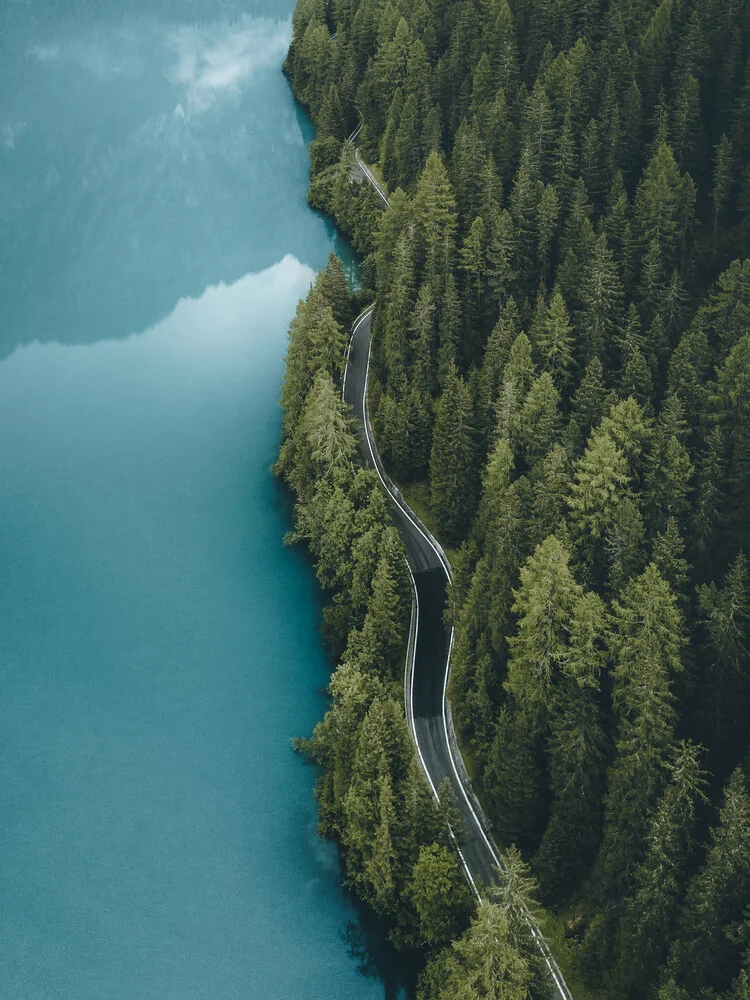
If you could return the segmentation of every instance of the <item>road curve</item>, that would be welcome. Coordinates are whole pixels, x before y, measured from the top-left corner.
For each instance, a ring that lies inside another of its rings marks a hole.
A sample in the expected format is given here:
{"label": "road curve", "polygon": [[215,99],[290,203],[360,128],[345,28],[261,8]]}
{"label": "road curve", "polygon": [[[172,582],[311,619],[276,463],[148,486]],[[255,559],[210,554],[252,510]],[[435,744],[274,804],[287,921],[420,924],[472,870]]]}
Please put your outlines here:
{"label": "road curve", "polygon": [[[344,372],[342,396],[356,416],[361,457],[365,465],[376,470],[392,502],[394,520],[404,542],[414,588],[412,623],[408,645],[405,685],[406,714],[420,760],[434,794],[446,776],[450,780],[466,831],[466,840],[458,852],[466,875],[478,899],[497,878],[497,869],[503,867],[500,855],[492,841],[488,823],[474,794],[456,740],[446,693],[449,675],[453,633],[444,623],[447,584],[451,578],[451,568],[442,548],[410,508],[388,476],[377,451],[368,412],[367,396],[372,318],[372,307],[359,316],[353,327]],[[573,1000],[562,974],[533,918],[529,914],[529,923],[550,974],[551,993],[558,1000]]]}

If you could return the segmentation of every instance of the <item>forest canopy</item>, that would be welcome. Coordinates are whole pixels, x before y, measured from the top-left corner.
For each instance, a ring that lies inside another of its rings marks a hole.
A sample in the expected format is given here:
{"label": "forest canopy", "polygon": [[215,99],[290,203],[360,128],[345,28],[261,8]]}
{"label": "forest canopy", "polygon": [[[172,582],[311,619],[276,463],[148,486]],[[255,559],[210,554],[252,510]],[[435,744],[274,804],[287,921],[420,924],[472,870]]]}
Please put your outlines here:
{"label": "forest canopy", "polygon": [[[519,865],[530,865],[541,901],[576,927],[570,955],[589,987],[616,998],[748,998],[750,962],[750,591],[750,4],[738,0],[299,0],[286,69],[296,95],[313,114],[311,203],[332,212],[364,258],[364,281],[375,299],[370,403],[379,449],[394,479],[423,487],[442,541],[458,549],[449,613],[456,634],[450,694],[456,726],[476,769],[476,785],[502,847],[517,846]],[[346,719],[362,734],[377,690],[396,679],[409,601],[394,532],[389,548],[367,544],[368,505],[385,502],[363,472],[347,472],[355,444],[334,389],[343,363],[346,300],[326,308],[315,288],[293,326],[285,392],[285,439],[279,466],[299,496],[298,531],[317,555],[322,585],[335,593],[326,623],[359,700]],[[435,865],[449,870],[450,842],[413,843],[393,882],[381,874],[392,813],[408,793],[412,765],[393,746],[368,773],[369,824],[381,855],[361,855],[366,900],[408,899],[411,941],[432,951],[421,989],[423,997],[526,997],[537,989],[533,963],[504,904],[488,900],[469,920],[470,906],[457,895],[453,927],[425,889]],[[358,857],[351,810],[354,742],[340,759],[321,728],[314,753],[327,768],[321,794],[323,823]],[[361,121],[357,146],[390,191],[387,210],[358,173],[350,135]],[[368,620],[378,578],[378,614],[392,614],[393,630]],[[337,519],[346,527],[330,535],[320,526]],[[335,805],[340,772],[347,792]],[[359,570],[355,550],[371,561]]]}

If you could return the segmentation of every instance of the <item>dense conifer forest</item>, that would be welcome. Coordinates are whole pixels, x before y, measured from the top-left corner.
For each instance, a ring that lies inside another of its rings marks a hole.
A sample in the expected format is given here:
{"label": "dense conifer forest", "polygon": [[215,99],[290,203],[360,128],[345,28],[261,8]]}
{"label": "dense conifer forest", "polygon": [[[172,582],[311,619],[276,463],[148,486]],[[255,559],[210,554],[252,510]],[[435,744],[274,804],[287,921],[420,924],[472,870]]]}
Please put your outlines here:
{"label": "dense conifer forest", "polygon": [[[419,988],[423,999],[545,996],[544,978],[517,904],[536,899],[568,921],[570,958],[587,987],[603,997],[748,1000],[750,962],[750,258],[750,3],[732,0],[299,0],[286,70],[298,99],[309,107],[319,130],[312,146],[311,203],[332,213],[363,256],[364,292],[375,300],[370,406],[381,455],[404,488],[418,484],[442,540],[456,551],[449,611],[456,633],[450,694],[457,729],[510,870],[500,889],[476,910],[462,879],[446,822],[457,828],[449,793],[440,817],[417,766],[401,708],[401,674],[411,598],[400,543],[372,474],[353,466],[356,445],[339,387],[352,308],[340,266],[332,259],[293,322],[284,393],[284,442],[278,466],[297,496],[297,538],[309,544],[331,602],[323,626],[335,660],[331,711],[304,747],[326,769],[319,785],[322,830],[341,840],[350,884],[388,922],[398,946],[424,948],[429,960]],[[348,135],[362,122],[356,146],[389,188],[388,210],[362,179]]]}

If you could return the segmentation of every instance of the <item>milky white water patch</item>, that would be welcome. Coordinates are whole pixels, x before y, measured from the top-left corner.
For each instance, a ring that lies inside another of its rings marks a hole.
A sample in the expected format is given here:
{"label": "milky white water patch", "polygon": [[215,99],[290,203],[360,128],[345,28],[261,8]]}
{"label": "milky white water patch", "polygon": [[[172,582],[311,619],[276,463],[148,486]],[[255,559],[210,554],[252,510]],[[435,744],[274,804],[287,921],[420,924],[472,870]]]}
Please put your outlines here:
{"label": "milky white water patch", "polygon": [[50,62],[58,60],[60,56],[60,48],[56,45],[48,45],[38,44],[33,46],[29,49],[29,53],[32,57],[40,62]]}
{"label": "milky white water patch", "polygon": [[[111,355],[112,346],[125,352],[130,351],[134,341],[145,341],[158,350],[166,346],[176,353],[177,364],[188,366],[194,362],[218,364],[222,358],[234,359],[238,344],[245,343],[249,346],[259,335],[265,339],[264,348],[269,346],[267,341],[269,316],[277,314],[280,303],[305,295],[315,276],[314,271],[288,253],[282,260],[260,272],[250,273],[231,283],[222,282],[206,288],[200,296],[182,298],[167,316],[148,329],[114,341],[105,339],[85,346],[59,344],[54,341],[42,344],[38,342],[18,347],[0,366],[0,385],[4,386],[3,394],[7,400],[14,396],[13,385],[17,383],[12,372],[15,362],[26,366],[25,356],[30,352],[52,350],[80,354],[81,364],[64,365],[80,375],[85,366],[98,364],[97,353]],[[24,396],[28,391],[28,384],[23,390]]]}
{"label": "milky white water patch", "polygon": [[293,0],[0,0],[0,512],[0,592],[3,596],[0,717],[0,997],[42,1000],[287,1000],[382,1000],[397,990],[360,974],[361,945],[349,937],[354,913],[341,891],[336,848],[316,837],[315,773],[291,752],[290,736],[310,733],[327,706],[322,692],[330,677],[319,636],[320,594],[306,554],[280,542],[291,526],[288,507],[269,468],[278,454],[283,356],[294,307],[333,248],[348,256],[329,223],[307,206],[309,121],[294,102],[280,68]]}
{"label": "milky white water patch", "polygon": [[166,75],[175,83],[185,88],[186,107],[195,112],[207,111],[223,97],[236,95],[258,71],[277,68],[282,62],[291,37],[291,19],[283,22],[248,18],[236,24],[220,24],[201,27],[183,27],[171,32],[167,42],[176,55],[176,62]]}
{"label": "milky white water patch", "polygon": [[308,732],[325,707],[319,693],[329,674],[320,646],[313,578],[302,555],[279,542],[288,524],[269,468],[277,452],[281,416],[277,404],[288,321],[314,273],[289,254],[270,267],[181,299],[166,317],[138,334],[86,344],[34,343],[0,361],[0,510],[0,593],[5,594],[0,713],[0,781],[6,822],[0,823],[0,930],[0,996],[122,1000],[224,1000],[301,997],[307,1000],[382,999],[383,987],[363,979],[345,944],[345,927],[356,915],[341,896],[335,848],[317,838],[311,773],[290,750],[289,735]]}
{"label": "milky white water patch", "polygon": [[7,152],[11,152],[15,151],[16,145],[16,141],[23,133],[26,127],[24,122],[11,123],[0,125],[0,148]]}
{"label": "milky white water patch", "polygon": [[84,17],[40,18],[11,58],[0,60],[0,215],[0,358],[16,343],[36,340],[85,341],[121,336],[149,326],[183,296],[199,294],[206,286],[261,270],[287,253],[319,266],[318,249],[330,236],[308,210],[304,196],[310,175],[301,118],[280,69],[291,30],[287,7],[257,16],[226,14],[229,1],[206,6],[212,13],[203,21],[192,17],[195,5],[186,2],[160,18],[158,3],[148,4],[144,16]]}
{"label": "milky white water patch", "polygon": [[203,112],[214,106],[219,100],[238,95],[259,72],[279,69],[291,39],[291,19],[279,20],[246,16],[238,20],[209,22],[200,25],[167,23],[146,19],[138,22],[137,26],[106,30],[96,26],[77,36],[39,42],[30,46],[28,52],[31,59],[48,68],[75,66],[105,83],[122,77],[135,79],[149,69],[156,69],[183,92],[184,108],[194,112]]}
{"label": "milky white water patch", "polygon": [[38,43],[29,47],[29,56],[37,62],[50,68],[75,66],[85,71],[104,83],[125,76],[131,78],[137,77],[144,70],[143,44],[149,44],[154,34],[148,29],[145,38],[129,29],[120,29],[106,33],[98,29],[90,29],[86,34],[52,43]]}

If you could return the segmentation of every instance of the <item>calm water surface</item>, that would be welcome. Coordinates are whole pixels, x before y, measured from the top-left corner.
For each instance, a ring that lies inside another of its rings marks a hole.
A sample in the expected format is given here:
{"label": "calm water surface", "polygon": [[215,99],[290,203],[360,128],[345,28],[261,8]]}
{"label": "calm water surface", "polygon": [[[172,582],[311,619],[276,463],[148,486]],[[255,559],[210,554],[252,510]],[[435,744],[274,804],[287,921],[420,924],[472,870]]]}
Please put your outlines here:
{"label": "calm water surface", "polygon": [[352,909],[341,893],[335,851],[316,836],[312,770],[290,751],[289,736],[309,732],[322,713],[327,670],[316,629],[319,612],[316,584],[301,554],[280,545],[289,517],[268,469],[279,442],[278,398],[287,321],[335,242],[330,226],[306,208],[306,133],[279,69],[290,35],[291,0],[274,3],[5,0],[0,6],[0,997],[9,1000],[377,999],[399,990],[359,971]]}

